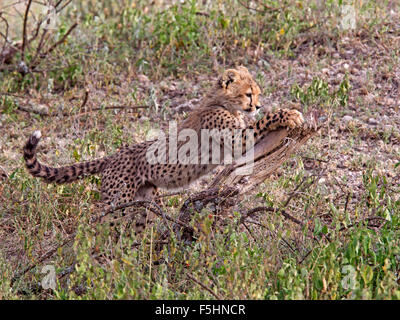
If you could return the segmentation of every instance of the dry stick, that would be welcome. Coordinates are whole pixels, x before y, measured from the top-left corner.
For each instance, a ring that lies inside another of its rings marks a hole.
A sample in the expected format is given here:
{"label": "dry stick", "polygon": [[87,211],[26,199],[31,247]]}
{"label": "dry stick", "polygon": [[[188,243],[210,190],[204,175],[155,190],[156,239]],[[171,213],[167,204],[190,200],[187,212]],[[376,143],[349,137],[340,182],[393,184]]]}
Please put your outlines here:
{"label": "dry stick", "polygon": [[198,201],[202,202],[201,203],[201,207],[205,206],[209,203],[221,197],[218,204],[223,204],[227,199],[235,196],[239,194],[239,190],[240,189],[236,188],[227,187],[222,190],[218,188],[214,188],[204,191],[202,191],[188,198],[181,207],[180,212],[179,219],[188,222],[190,219],[190,205]]}
{"label": "dry stick", "polygon": [[44,29],[38,45],[36,51],[34,58],[32,60],[31,65],[34,65],[36,61],[39,56],[42,49],[44,45],[47,41],[49,38],[46,39],[45,37],[46,37],[48,30],[49,29]]}
{"label": "dry stick", "polygon": [[[241,217],[240,222],[241,223],[251,216],[258,212],[265,211],[276,213],[278,212],[282,214],[285,218],[303,227],[305,223],[297,219],[289,214],[284,210],[282,209],[278,209],[271,207],[264,206],[260,206],[252,209],[248,211],[245,215]],[[331,242],[329,235],[324,234],[322,235],[327,241]],[[316,241],[319,242],[319,240],[313,235],[312,234],[311,238]]]}
{"label": "dry stick", "polygon": [[143,105],[141,106],[112,106],[104,107],[99,107],[91,109],[91,111],[107,110],[110,109],[141,109],[150,108],[150,106]]}
{"label": "dry stick", "polygon": [[351,224],[347,226],[344,226],[339,229],[339,232],[350,229],[352,227],[353,227],[359,223],[365,221],[367,221],[367,227],[374,227],[379,228],[383,226],[383,222],[382,224],[370,224],[370,221],[376,220],[380,220],[386,222],[388,222],[389,221],[382,217],[369,217],[364,219],[363,219]]}
{"label": "dry stick", "polygon": [[31,38],[27,40],[29,43],[36,39],[39,33],[41,25],[43,22],[42,18],[41,21],[40,19],[37,23],[37,26]]}
{"label": "dry stick", "polygon": [[[56,13],[59,13],[60,12],[67,6],[72,2],[72,0],[68,0],[62,7],[56,10]],[[64,0],[60,0],[55,6],[56,9],[60,3],[61,5],[61,2]]]}
{"label": "dry stick", "polygon": [[[286,208],[289,203],[292,199],[296,193],[296,192],[303,184],[309,177],[304,177],[302,180],[290,194],[283,206],[283,208]],[[245,225],[245,223],[246,219],[250,216],[257,212],[262,211],[264,211],[259,209],[265,207],[259,207],[248,211],[239,221]],[[283,209],[277,211],[280,211],[284,217],[295,222],[296,223],[301,225],[303,227],[304,223],[298,220],[287,213],[283,210]],[[317,178],[312,181],[306,186],[301,190],[303,190],[307,189],[316,181],[317,181],[324,172],[324,171],[319,174]],[[294,253],[295,251],[286,240],[282,238],[282,239],[288,246]],[[311,251],[310,251],[300,260],[300,264],[306,258]],[[314,177],[317,175],[313,175],[310,177]],[[314,236],[313,239],[315,240]],[[273,209],[275,208],[270,208]]]}
{"label": "dry stick", "polygon": [[88,100],[89,94],[89,90],[86,90],[85,93],[84,98],[80,107],[80,109],[83,109],[86,104]]}
{"label": "dry stick", "polygon": [[[61,39],[52,45],[46,52],[41,55],[40,56],[41,59],[43,59],[50,53],[59,45],[62,44],[72,31],[77,27],[78,23],[74,23],[68,30]],[[32,64],[31,67],[32,70],[36,68],[38,64],[36,63],[37,64]]]}
{"label": "dry stick", "polygon": [[23,40],[21,50],[21,61],[23,61],[24,63],[25,57],[25,50],[27,42],[27,38],[26,31],[27,20],[32,0],[28,0],[28,3],[26,7],[23,24]]}
{"label": "dry stick", "polygon": [[6,4],[8,5],[4,5],[0,8],[3,10],[8,9],[6,8],[14,7],[14,6],[23,2],[27,2],[24,0],[18,0],[12,3]]}
{"label": "dry stick", "polygon": [[304,177],[301,182],[302,183],[298,184],[296,188],[291,192],[289,196],[285,202],[283,206],[283,208],[286,208],[287,207],[289,203],[296,194],[297,191],[309,177]]}
{"label": "dry stick", "polygon": [[[130,109],[134,110],[136,109],[140,109],[151,108],[148,106],[111,106],[107,107],[100,107],[94,108],[89,111],[79,113],[75,115],[74,116],[74,117],[78,117],[86,115],[90,113],[90,112],[103,110],[122,109]],[[69,116],[69,114],[67,113],[63,113],[64,116]],[[56,115],[55,113],[54,115]]]}
{"label": "dry stick", "polygon": [[205,12],[197,12],[194,14],[201,16],[210,17],[209,13]]}
{"label": "dry stick", "polygon": [[208,287],[204,284],[187,273],[186,276],[191,280],[202,287],[204,289],[214,296],[215,298],[219,300],[223,300],[223,298],[217,294],[215,293]]}
{"label": "dry stick", "polygon": [[282,7],[272,7],[267,5],[263,3],[261,3],[258,1],[256,1],[257,3],[261,5],[266,9],[270,11],[281,11],[282,9]]}
{"label": "dry stick", "polygon": [[[6,25],[6,31],[5,35],[1,33],[1,34],[4,38],[5,40],[1,51],[0,52],[0,58],[3,53],[7,44],[8,40],[8,35],[9,27],[7,19],[5,19],[2,15],[0,11],[0,17],[4,22]],[[1,64],[4,61],[0,61]]]}
{"label": "dry stick", "polygon": [[55,5],[54,7],[56,8],[64,1],[62,0],[58,0],[58,1]]}
{"label": "dry stick", "polygon": [[[253,234],[250,229],[245,222],[244,220],[242,223],[243,225],[249,233],[255,242],[257,242],[257,240],[255,236]],[[251,223],[252,223],[252,221],[248,221]]]}
{"label": "dry stick", "polygon": [[[251,231],[247,226],[245,222],[246,222],[257,225],[268,230],[272,235],[276,237],[276,232],[273,231],[268,228],[264,225],[258,222],[250,220],[245,220],[247,221],[243,221],[242,223],[253,238],[255,240],[256,240],[254,236],[252,235]],[[286,239],[282,237],[281,239],[287,246],[292,252],[296,254],[297,253],[295,248],[292,247]]]}
{"label": "dry stick", "polygon": [[250,217],[256,213],[263,211],[266,211],[274,213],[280,212],[286,219],[290,220],[295,223],[301,226],[304,226],[304,223],[289,214],[284,210],[282,209],[278,209],[271,207],[263,206],[259,206],[261,207],[258,207],[251,209],[241,217],[240,222],[241,224],[246,219]]}
{"label": "dry stick", "polygon": [[51,249],[39,258],[37,262],[32,264],[24,269],[20,272],[15,275],[11,280],[10,285],[11,286],[21,277],[28,272],[34,268],[40,263],[49,258],[61,247],[63,247],[73,241],[75,237],[76,233],[74,233],[69,236],[59,245],[52,249]]}
{"label": "dry stick", "polygon": [[[269,207],[258,207],[250,210],[243,216],[241,217],[240,222],[244,224],[244,223],[248,217],[249,217],[257,212],[264,211],[274,212],[280,211],[281,214],[286,218],[304,227],[304,223],[300,221],[293,217],[283,210],[277,210],[273,208]],[[307,252],[305,256],[303,256],[299,262],[300,265],[308,256],[312,251],[312,249]],[[289,248],[295,252],[295,251],[286,240],[282,238],[286,245],[287,244]],[[318,243],[320,243],[320,241],[312,235],[312,239]],[[330,242],[330,238],[327,236],[329,235],[324,235],[325,238]]]}
{"label": "dry stick", "polygon": [[74,23],[61,39],[52,45],[47,51],[44,55],[46,56],[46,55],[50,53],[59,45],[65,41],[65,40],[72,31],[77,27],[78,23]]}
{"label": "dry stick", "polygon": [[[168,215],[164,213],[160,206],[154,202],[149,200],[136,200],[130,202],[113,207],[109,209],[101,215],[95,218],[92,222],[95,222],[101,219],[107,215],[115,211],[129,207],[144,207],[164,219],[164,218],[170,221],[180,225],[193,231],[193,228],[188,225],[180,220],[177,220],[172,218]],[[155,210],[151,206],[155,206],[157,210]]]}
{"label": "dry stick", "polygon": [[349,201],[351,193],[350,192],[347,194],[344,210],[344,215],[346,215]]}
{"label": "dry stick", "polygon": [[304,177],[299,185],[292,191],[282,207],[282,208],[286,208],[295,195],[296,195],[297,191],[303,184],[308,178],[314,178],[309,184],[302,188],[301,192],[303,192],[310,187],[317,181],[318,181],[325,172],[325,170],[322,170],[318,175],[314,174],[313,175]]}
{"label": "dry stick", "polygon": [[258,10],[260,9],[253,8],[248,5],[245,5],[242,1],[238,0],[239,4],[243,6],[245,8],[249,10],[253,10],[259,12],[265,12],[262,10]]}
{"label": "dry stick", "polygon": [[[300,265],[310,254],[313,250],[314,249],[310,249],[303,257],[299,262]],[[387,221],[387,220],[381,217],[369,217],[371,218],[367,218],[368,222],[371,220],[382,220]],[[343,227],[339,229],[339,232],[346,230],[354,226],[356,224],[352,224],[346,227]],[[371,227],[376,227],[378,228],[382,226],[383,225],[379,225],[374,224],[370,225],[367,226]],[[326,237],[329,241],[329,235],[330,234],[326,235]]]}
{"label": "dry stick", "polygon": [[325,160],[317,158],[313,158],[304,156],[301,157],[304,159],[309,160],[316,161],[324,163],[328,163],[331,161],[329,160]]}
{"label": "dry stick", "polygon": [[43,22],[43,18],[42,18],[37,21],[37,25],[35,30],[32,35],[30,39],[27,40],[27,43],[30,43],[36,39],[40,31],[41,26],[44,21]]}
{"label": "dry stick", "polygon": [[[196,211],[199,211],[209,203],[218,199],[217,205],[223,205],[227,199],[235,196],[239,193],[239,189],[237,188],[226,187],[225,189],[221,190],[218,188],[212,188],[208,190],[200,192],[188,198],[181,207],[178,219],[179,221],[183,221],[185,223],[189,223],[191,219],[192,212],[191,207]],[[178,240],[181,241],[185,234],[189,235],[190,241],[194,232],[193,228],[188,229],[188,228],[181,230],[175,225],[173,228]],[[197,208],[193,208],[192,203],[196,207],[196,202],[200,202]]]}
{"label": "dry stick", "polygon": [[310,254],[313,250],[314,249],[310,249],[302,258],[302,259],[297,263],[302,264],[303,260],[304,262],[305,260]]}
{"label": "dry stick", "polygon": [[[31,38],[27,40],[27,43],[31,43],[32,41],[36,39],[40,31],[40,29],[44,21],[43,22],[43,18],[42,18],[37,22],[37,26]],[[63,7],[58,10],[56,10],[56,13],[58,13],[64,9],[71,1],[72,0],[69,0]],[[60,0],[54,7],[55,8],[59,7],[57,6],[64,0]],[[47,28],[46,31],[47,33]],[[35,2],[34,0],[33,2]],[[33,63],[33,60],[32,61]]]}

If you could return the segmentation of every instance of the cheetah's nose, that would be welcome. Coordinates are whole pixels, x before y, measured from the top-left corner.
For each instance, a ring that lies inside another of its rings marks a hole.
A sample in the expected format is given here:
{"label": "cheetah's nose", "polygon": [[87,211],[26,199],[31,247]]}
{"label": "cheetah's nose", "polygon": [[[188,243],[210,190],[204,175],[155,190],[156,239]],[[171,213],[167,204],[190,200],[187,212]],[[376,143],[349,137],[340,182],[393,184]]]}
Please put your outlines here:
{"label": "cheetah's nose", "polygon": [[262,106],[256,106],[256,110],[258,110],[262,108]]}

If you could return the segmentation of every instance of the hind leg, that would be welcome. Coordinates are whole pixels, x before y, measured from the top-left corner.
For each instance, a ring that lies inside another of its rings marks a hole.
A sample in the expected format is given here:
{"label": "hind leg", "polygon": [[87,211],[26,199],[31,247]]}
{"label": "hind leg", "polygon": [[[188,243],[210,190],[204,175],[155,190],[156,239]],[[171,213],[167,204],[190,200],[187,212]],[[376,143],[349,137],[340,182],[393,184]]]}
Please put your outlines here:
{"label": "hind leg", "polygon": [[[103,216],[100,221],[103,222],[110,221],[117,218],[119,210],[114,211],[116,212],[110,212],[115,208],[119,206],[127,203],[134,200],[138,189],[140,188],[140,181],[137,179],[133,179],[133,181],[128,180],[121,177],[116,177],[114,171],[106,169],[102,177],[101,195],[102,205],[100,209]],[[124,216],[124,212],[127,210],[122,210]]]}
{"label": "hind leg", "polygon": [[[152,211],[148,209],[144,208],[140,208],[136,210],[137,214],[135,218],[134,228],[137,233],[142,232],[148,225],[152,224],[156,217],[156,214]],[[153,201],[157,194],[157,187],[147,181],[144,185],[139,188],[136,194],[135,200],[148,200]]]}
{"label": "hind leg", "polygon": [[[137,187],[133,185],[119,184],[119,190],[103,190],[102,195],[107,208],[102,209],[106,212],[114,207],[128,203],[137,200],[153,200],[157,194],[157,188],[152,184],[147,182]],[[103,222],[109,222],[113,226],[115,222],[125,219],[125,217],[129,215],[129,221],[130,219],[129,227],[133,226],[136,233],[142,232],[146,227],[148,225],[153,222],[155,215],[152,211],[142,207],[136,207],[132,206],[114,212],[105,216],[100,220]]]}

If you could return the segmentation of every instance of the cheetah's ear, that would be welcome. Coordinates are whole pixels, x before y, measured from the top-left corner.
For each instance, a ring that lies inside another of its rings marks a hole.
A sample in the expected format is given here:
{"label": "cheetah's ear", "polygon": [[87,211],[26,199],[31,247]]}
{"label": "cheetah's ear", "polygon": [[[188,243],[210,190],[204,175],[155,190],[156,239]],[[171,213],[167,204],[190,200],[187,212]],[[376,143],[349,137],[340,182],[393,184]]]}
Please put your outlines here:
{"label": "cheetah's ear", "polygon": [[229,85],[237,80],[238,76],[237,71],[233,69],[229,69],[227,70],[226,70],[218,81],[218,83],[222,88],[227,89]]}

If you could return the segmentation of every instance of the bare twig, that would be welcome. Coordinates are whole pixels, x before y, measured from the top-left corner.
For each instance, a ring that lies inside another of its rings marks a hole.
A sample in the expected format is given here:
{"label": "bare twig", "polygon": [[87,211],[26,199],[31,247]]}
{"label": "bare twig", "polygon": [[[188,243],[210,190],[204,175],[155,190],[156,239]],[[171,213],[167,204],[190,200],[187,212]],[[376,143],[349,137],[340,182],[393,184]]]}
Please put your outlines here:
{"label": "bare twig", "polygon": [[289,214],[284,210],[266,206],[262,206],[251,209],[247,212],[241,217],[240,222],[242,222],[256,213],[264,211],[266,211],[274,213],[280,213],[287,219],[301,226],[304,226],[304,223]]}
{"label": "bare twig", "polygon": [[[120,109],[123,110],[132,110],[149,108],[149,106],[109,106],[107,107],[97,107],[92,109],[88,111],[82,112],[75,115],[73,116],[76,117],[80,117],[88,114],[95,111],[106,110]],[[66,113],[63,113],[64,116],[68,116],[71,114],[64,112]],[[56,115],[55,113],[54,115]]]}
{"label": "bare twig", "polygon": [[80,109],[83,109],[85,106],[88,100],[89,94],[89,90],[86,90],[84,96],[84,98],[80,107]]}
{"label": "bare twig", "polygon": [[4,39],[4,43],[1,51],[0,52],[0,64],[4,62],[2,61],[5,61],[5,55],[4,53],[8,40],[9,25],[7,19],[5,19],[2,15],[0,11],[0,19],[3,20],[6,26],[6,29],[5,34],[1,33],[1,34]]}
{"label": "bare twig", "polygon": [[[377,216],[375,217],[368,217],[364,219],[348,225],[349,226],[344,226],[339,229],[339,232],[347,230],[357,225],[361,222],[367,222],[367,227],[370,227],[379,228],[383,226],[383,224],[388,222],[388,220],[382,217]],[[371,223],[375,220],[381,221],[381,224],[373,223]]]}
{"label": "bare twig", "polygon": [[43,47],[48,38],[46,40],[46,36],[48,31],[47,29],[44,29],[42,33],[42,35],[39,42],[38,46],[37,46],[35,55],[32,60],[31,65],[34,65],[38,57],[39,57]]}
{"label": "bare twig", "polygon": [[197,12],[194,14],[201,16],[210,17],[209,13],[205,12]]}
{"label": "bare twig", "polygon": [[55,6],[56,10],[57,8],[56,13],[62,12],[61,11],[73,1],[71,0],[66,1],[66,2],[62,7],[58,8],[58,7],[61,3],[64,0],[59,0],[59,1]]}
{"label": "bare twig", "polygon": [[65,239],[63,240],[61,244],[49,250],[43,255],[34,263],[33,263],[24,269],[22,271],[17,273],[11,280],[10,284],[12,287],[14,283],[25,274],[37,266],[37,265],[46,260],[55,254],[59,248],[63,247],[72,242],[75,238],[76,233],[73,233]]}
{"label": "bare twig", "polygon": [[263,13],[264,11],[262,10],[258,10],[260,9],[253,8],[248,5],[244,4],[242,1],[238,0],[239,4],[243,6],[245,8],[249,10],[254,10],[254,11]]}
{"label": "bare twig", "polygon": [[243,6],[244,7],[249,10],[253,10],[262,13],[264,13],[268,11],[273,12],[281,11],[283,9],[280,7],[273,7],[266,5],[268,4],[261,3],[257,1],[257,5],[258,4],[264,7],[265,10],[256,9],[256,8],[250,6],[247,0],[247,5],[242,2],[243,1],[238,0],[239,4]]}
{"label": "bare twig", "polygon": [[324,163],[329,163],[329,160],[325,160],[321,159],[308,157],[304,156],[301,157],[304,159],[309,160],[316,161]]}
{"label": "bare twig", "polygon": [[223,298],[217,294],[212,291],[211,289],[201,282],[192,276],[190,274],[186,273],[186,276],[191,280],[202,287],[204,289],[212,295],[217,299],[219,300],[223,300]]}
{"label": "bare twig", "polygon": [[349,200],[351,195],[350,191],[347,195],[344,209],[344,213],[346,216]]}
{"label": "bare twig", "polygon": [[183,227],[193,230],[193,228],[188,225],[184,222],[179,220],[176,220],[172,218],[168,215],[164,213],[160,206],[154,202],[149,200],[138,200],[134,201],[119,205],[111,208],[104,212],[102,215],[95,218],[90,223],[94,223],[98,221],[107,215],[118,210],[124,209],[130,207],[143,207],[151,211],[160,217],[163,218],[180,225]]}
{"label": "bare twig", "polygon": [[32,0],[28,0],[28,3],[26,7],[23,24],[23,35],[21,51],[21,61],[24,61],[25,59],[25,50],[27,43],[27,36],[26,32],[27,24],[27,20]]}
{"label": "bare twig", "polygon": [[[40,58],[43,59],[49,54],[58,46],[63,43],[72,31],[77,27],[78,23],[74,23],[68,30],[61,39],[53,44],[47,51],[40,55]],[[36,68],[38,64],[38,63],[33,64],[32,62],[31,66],[30,66],[32,70]]]}
{"label": "bare twig", "polygon": [[150,108],[150,107],[145,105],[139,106],[125,106],[121,105],[123,106],[113,106],[101,107],[97,107],[90,110],[95,111],[106,110],[117,109],[143,109]]}

